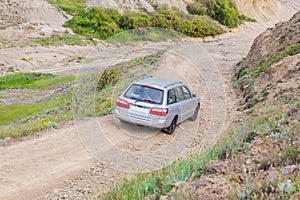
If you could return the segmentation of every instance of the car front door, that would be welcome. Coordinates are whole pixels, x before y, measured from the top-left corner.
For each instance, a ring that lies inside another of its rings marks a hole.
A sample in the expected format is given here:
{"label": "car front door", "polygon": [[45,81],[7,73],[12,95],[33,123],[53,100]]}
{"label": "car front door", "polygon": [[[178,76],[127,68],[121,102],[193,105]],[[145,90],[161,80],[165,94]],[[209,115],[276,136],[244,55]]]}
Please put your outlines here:
{"label": "car front door", "polygon": [[183,87],[180,87],[183,93],[183,99],[181,103],[182,110],[183,114],[183,120],[185,120],[189,118],[193,115],[196,105],[193,104],[195,104],[192,98],[192,96],[190,90],[185,86],[181,86]]}

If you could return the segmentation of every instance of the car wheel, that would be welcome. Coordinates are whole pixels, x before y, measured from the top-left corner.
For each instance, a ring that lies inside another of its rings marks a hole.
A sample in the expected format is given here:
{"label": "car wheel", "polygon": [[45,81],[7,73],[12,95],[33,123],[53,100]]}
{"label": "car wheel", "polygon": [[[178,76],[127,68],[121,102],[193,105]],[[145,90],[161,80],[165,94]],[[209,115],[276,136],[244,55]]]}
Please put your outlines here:
{"label": "car wheel", "polygon": [[174,132],[176,128],[177,122],[177,117],[175,117],[172,121],[170,125],[166,130],[169,134],[175,133]]}
{"label": "car wheel", "polygon": [[199,105],[195,108],[193,116],[189,119],[193,120],[191,121],[195,121],[197,118],[200,107],[199,109]]}

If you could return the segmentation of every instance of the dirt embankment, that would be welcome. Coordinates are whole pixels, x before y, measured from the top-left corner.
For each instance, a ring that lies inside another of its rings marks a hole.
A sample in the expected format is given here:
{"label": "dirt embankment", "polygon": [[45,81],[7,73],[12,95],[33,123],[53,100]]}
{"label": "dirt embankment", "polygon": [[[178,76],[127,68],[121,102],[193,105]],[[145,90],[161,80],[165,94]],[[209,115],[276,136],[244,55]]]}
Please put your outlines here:
{"label": "dirt embankment", "polygon": [[273,56],[286,50],[293,44],[297,44],[300,38],[300,25],[299,20],[300,16],[300,12],[296,13],[288,22],[282,22],[278,23],[275,27],[268,29],[257,37],[254,42],[247,56],[239,65],[240,67],[244,66],[255,67],[259,65],[263,61],[267,61]]}

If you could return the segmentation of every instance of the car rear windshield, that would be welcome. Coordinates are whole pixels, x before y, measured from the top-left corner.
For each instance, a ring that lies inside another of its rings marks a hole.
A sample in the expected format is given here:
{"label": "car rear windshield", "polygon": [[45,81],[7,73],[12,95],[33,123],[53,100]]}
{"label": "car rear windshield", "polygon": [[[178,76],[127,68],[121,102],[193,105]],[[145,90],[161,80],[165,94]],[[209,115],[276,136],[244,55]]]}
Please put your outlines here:
{"label": "car rear windshield", "polygon": [[124,96],[131,99],[136,100],[136,102],[140,101],[154,104],[158,104],[161,105],[163,101],[163,97],[164,91],[147,85],[142,85],[134,84],[125,92]]}

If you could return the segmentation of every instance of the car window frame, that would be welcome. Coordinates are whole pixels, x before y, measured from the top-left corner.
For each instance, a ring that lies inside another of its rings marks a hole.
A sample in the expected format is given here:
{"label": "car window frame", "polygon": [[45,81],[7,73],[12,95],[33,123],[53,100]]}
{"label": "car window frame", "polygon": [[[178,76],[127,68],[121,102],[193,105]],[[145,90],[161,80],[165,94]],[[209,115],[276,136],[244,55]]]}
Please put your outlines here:
{"label": "car window frame", "polygon": [[[187,100],[192,98],[192,94],[190,90],[187,86],[183,85],[185,86],[181,86],[182,88],[184,100]],[[189,98],[186,98],[185,93],[183,88],[184,88],[188,91],[189,95]]]}
{"label": "car window frame", "polygon": [[[184,94],[182,89],[181,86],[176,87],[174,88],[175,90],[176,102],[180,102],[184,100]],[[181,98],[179,95],[179,91],[181,94]]]}
{"label": "car window frame", "polygon": [[[178,102],[177,101],[176,99],[177,97],[176,98],[175,88],[172,88],[168,90],[167,93],[167,105],[171,105]],[[175,99],[174,102],[169,103],[169,92],[172,90],[174,90],[174,95]]]}

